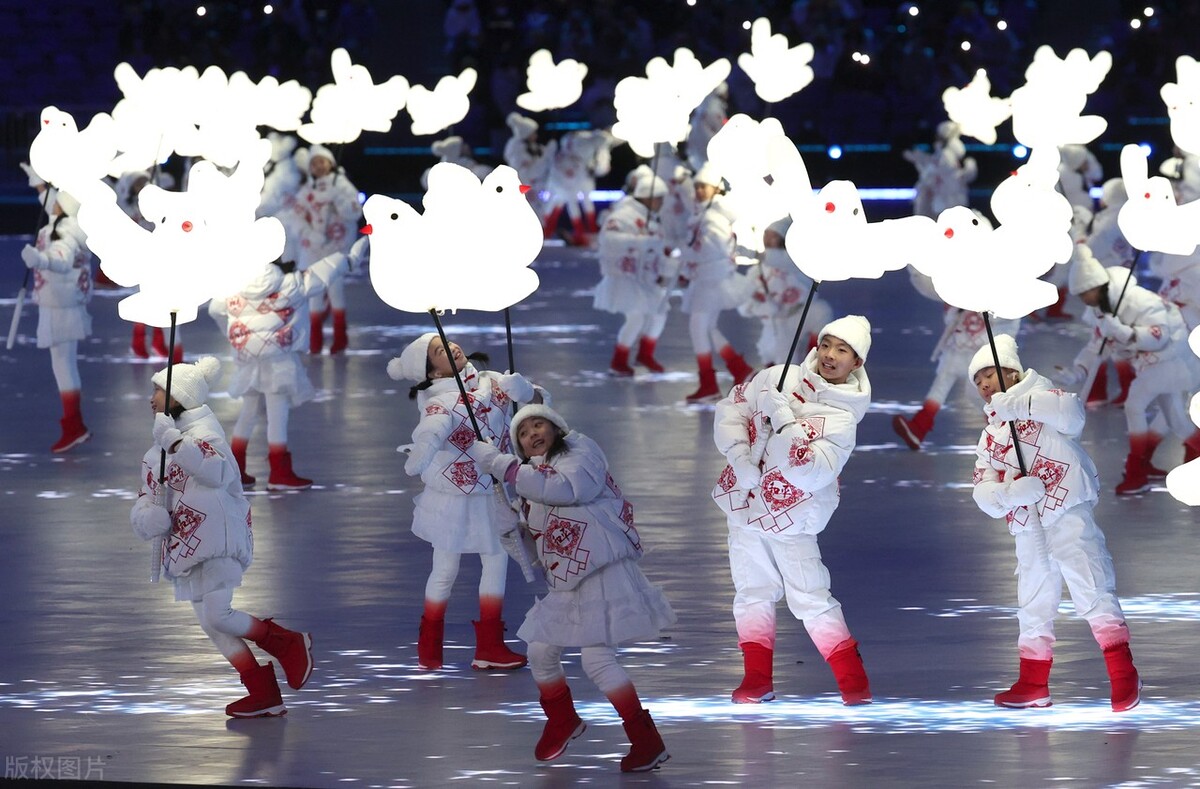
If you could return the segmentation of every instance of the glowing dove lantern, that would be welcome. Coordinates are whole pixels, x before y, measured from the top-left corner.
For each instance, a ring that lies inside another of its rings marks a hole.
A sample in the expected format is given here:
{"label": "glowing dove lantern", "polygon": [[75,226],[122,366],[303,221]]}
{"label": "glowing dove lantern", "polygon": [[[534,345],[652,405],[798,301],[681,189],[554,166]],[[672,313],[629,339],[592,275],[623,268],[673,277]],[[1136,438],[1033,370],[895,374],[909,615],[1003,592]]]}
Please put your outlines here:
{"label": "glowing dove lantern", "polygon": [[363,131],[388,132],[397,113],[404,108],[409,97],[410,87],[407,79],[399,75],[392,76],[385,82],[377,85],[366,67],[353,63],[349,54],[344,48],[336,48],[331,55],[331,66],[334,82],[320,87],[312,101],[310,122],[300,125],[298,135],[310,143],[344,144],[357,140]]}
{"label": "glowing dove lantern", "polygon": [[[1189,506],[1200,506],[1200,459],[1194,459],[1173,469],[1167,474],[1166,483],[1168,491],[1173,498]],[[1200,393],[1192,396],[1189,408],[1189,415],[1194,424],[1200,427]],[[1200,326],[1189,333],[1188,343],[1193,354],[1200,356]]]}
{"label": "glowing dove lantern", "polygon": [[457,76],[450,75],[442,77],[431,91],[417,84],[411,87],[408,98],[408,111],[413,120],[411,130],[414,135],[430,135],[452,126],[466,117],[470,106],[468,95],[475,86],[478,72],[471,68],[466,68]]}
{"label": "glowing dove lantern", "polygon": [[118,178],[123,172],[149,169],[164,161],[174,152],[189,156],[197,146],[197,134],[195,104],[199,73],[194,67],[151,69],[141,78],[129,63],[121,63],[114,70],[114,78],[123,95],[114,108],[112,114],[116,128],[117,142],[121,155],[108,174]]}
{"label": "glowing dove lantern", "polygon": [[516,104],[527,111],[538,112],[567,107],[578,101],[582,94],[583,81],[589,71],[587,66],[573,59],[566,59],[555,65],[549,49],[539,49],[530,56],[527,72],[527,92],[516,97]]}
{"label": "glowing dove lantern", "polygon": [[680,48],[675,51],[673,65],[660,57],[653,58],[646,66],[646,77],[626,77],[617,83],[614,96],[614,108],[618,117],[611,134],[627,142],[637,155],[648,159],[654,155],[655,144],[662,142],[673,144],[687,137],[690,126],[690,112],[728,77],[731,67],[727,59],[718,59],[708,66],[702,66],[690,49]]}
{"label": "glowing dove lantern", "polygon": [[763,101],[773,103],[781,101],[793,95],[809,85],[815,77],[810,64],[814,56],[814,46],[806,42],[792,48],[784,34],[772,34],[770,20],[761,16],[751,24],[751,52],[738,55],[738,64],[754,83],[756,93]]}
{"label": "glowing dove lantern", "polygon": [[762,234],[768,225],[789,214],[783,194],[776,193],[765,179],[771,173],[768,152],[774,139],[785,138],[782,126],[776,119],[768,118],[760,123],[744,114],[736,114],[710,139],[706,157],[731,186],[726,199],[735,214],[734,230],[741,246],[761,250]]}
{"label": "glowing dove lantern", "polygon": [[1017,140],[1027,147],[1055,147],[1070,144],[1087,144],[1101,135],[1107,127],[1107,122],[1100,116],[1081,116],[1089,94],[1097,89],[1111,67],[1112,59],[1108,52],[1102,50],[1091,60],[1083,49],[1072,49],[1065,59],[1059,59],[1051,47],[1044,45],[1036,50],[1033,61],[1026,71],[1026,83],[1011,94],[1013,131]]}
{"label": "glowing dove lantern", "polygon": [[198,129],[191,155],[200,156],[226,168],[237,166],[239,156],[260,137],[258,126],[269,126],[282,130],[296,130],[300,125],[301,118],[309,106],[312,93],[295,81],[281,85],[271,76],[256,84],[243,72],[236,72],[227,78],[220,68],[211,66],[202,73],[197,83],[193,110]]}
{"label": "glowing dove lantern", "polygon": [[162,327],[194,320],[199,306],[213,297],[224,297],[239,290],[282,252],[285,238],[282,224],[273,217],[255,219],[263,178],[262,168],[270,154],[271,144],[266,140],[261,140],[241,157],[241,164],[233,176],[226,176],[210,161],[200,161],[191,168],[187,192],[169,192],[154,185],[146,185],[138,195],[139,211],[156,225],[152,232],[137,225],[112,201],[95,201],[82,204],[78,218],[90,249],[99,257],[102,270],[121,287],[139,286],[139,292],[120,301],[117,312],[124,320]]}
{"label": "glowing dove lantern", "polygon": [[1055,265],[1069,262],[1075,244],[1071,234],[1074,212],[1069,201],[1057,188],[1060,175],[1058,169],[1060,156],[1054,148],[1041,148],[1032,150],[1027,161],[996,187],[991,198],[990,207],[1000,226],[1001,236],[1011,236],[1006,248],[1012,257],[1009,266],[1016,276],[1039,277]]}
{"label": "glowing dove lantern", "polygon": [[30,165],[40,178],[72,194],[79,202],[106,197],[101,180],[108,172],[117,153],[112,117],[102,113],[95,116],[85,130],[79,131],[73,116],[53,106],[48,106],[41,111],[39,132],[30,145]]}
{"label": "glowing dove lantern", "polygon": [[1167,108],[1173,142],[1179,149],[1196,156],[1200,156],[1200,63],[1190,56],[1185,55],[1176,58],[1177,82],[1164,84],[1160,90],[1160,95]]}
{"label": "glowing dove lantern", "polygon": [[1200,242],[1200,201],[1194,201],[1181,205],[1177,204],[1171,181],[1161,176],[1149,176],[1146,152],[1138,146],[1130,144],[1122,149],[1120,159],[1122,176],[1129,199],[1121,207],[1118,214],[1118,226],[1133,249],[1181,255],[1190,255]]}
{"label": "glowing dove lantern", "polygon": [[979,69],[965,88],[950,87],[943,91],[942,99],[948,118],[959,125],[961,134],[972,137],[987,145],[995,144],[997,140],[996,128],[1013,114],[1011,100],[991,96],[991,84],[985,69]]}
{"label": "glowing dove lantern", "polygon": [[[446,161],[433,166],[428,175],[429,188],[423,200],[424,213],[419,213],[405,202],[381,194],[372,195],[363,206],[371,245],[370,278],[378,296],[390,306],[401,311],[419,313],[462,309],[501,311],[531,294],[538,286],[538,277],[529,267],[543,248],[541,222],[524,196],[525,189],[513,168],[503,165],[496,168],[481,181],[468,169]],[[464,220],[473,228],[471,233],[463,233]]]}

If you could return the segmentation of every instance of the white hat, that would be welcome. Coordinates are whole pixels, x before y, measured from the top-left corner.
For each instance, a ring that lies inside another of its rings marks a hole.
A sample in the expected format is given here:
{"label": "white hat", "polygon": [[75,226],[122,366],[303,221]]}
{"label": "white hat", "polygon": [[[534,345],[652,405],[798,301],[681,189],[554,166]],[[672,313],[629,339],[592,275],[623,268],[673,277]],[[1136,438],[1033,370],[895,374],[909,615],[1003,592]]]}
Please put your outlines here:
{"label": "white hat", "polygon": [[714,186],[723,191],[725,191],[727,183],[715,166],[711,161],[706,161],[693,178],[694,183]]}
{"label": "white hat", "polygon": [[[220,374],[221,365],[217,358],[210,356],[199,357],[194,364],[182,363],[171,365],[171,378],[170,397],[177,401],[186,411],[203,405],[208,397],[210,385],[216,381]],[[152,383],[165,390],[167,387],[167,369],[163,368],[152,377]]]}
{"label": "white hat", "polygon": [[79,201],[66,192],[60,189],[56,189],[53,198],[58,206],[61,208],[63,214],[73,217],[77,216],[80,205]]}
{"label": "white hat", "polygon": [[1104,268],[1094,256],[1087,244],[1076,244],[1068,278],[1068,286],[1071,294],[1078,295],[1099,286],[1108,285],[1109,279]]}
{"label": "white hat", "polygon": [[[1001,334],[994,337],[996,352],[1001,368],[1014,370],[1020,372],[1024,369],[1019,358],[1017,345],[1014,338],[1007,334]],[[973,382],[976,373],[983,369],[996,366],[990,345],[986,344],[979,348],[972,358],[968,370],[968,379]]]}
{"label": "white hat", "polygon": [[1106,180],[1102,186],[1102,194],[1100,200],[1102,206],[1115,209],[1125,204],[1128,200],[1127,192],[1122,178],[1119,177]]}
{"label": "white hat", "polygon": [[29,187],[35,188],[46,184],[46,181],[39,176],[27,162],[20,162],[19,165],[22,170],[26,173]]}
{"label": "white hat", "polygon": [[820,331],[817,337],[822,338],[831,335],[840,339],[847,343],[865,363],[871,344],[871,327],[869,321],[862,315],[847,315],[828,323]]}
{"label": "white hat", "polygon": [[387,374],[394,380],[411,380],[419,382],[426,380],[427,374],[428,347],[431,341],[439,335],[435,332],[429,332],[422,335],[408,345],[402,352],[400,356],[392,359],[387,366]]}
{"label": "white hat", "polygon": [[666,198],[669,187],[664,180],[656,175],[647,173],[638,178],[633,193],[633,197],[645,199],[653,197]]}
{"label": "white hat", "polygon": [[315,157],[322,157],[328,159],[336,167],[337,161],[331,150],[325,146],[318,144],[313,144],[308,149],[308,161]]}
{"label": "white hat", "polygon": [[510,112],[505,121],[515,137],[523,139],[528,137],[536,132],[538,128],[537,122],[516,112]]}
{"label": "white hat", "polygon": [[790,215],[783,218],[771,223],[765,230],[772,232],[785,239],[792,222]]}
{"label": "white hat", "polygon": [[555,410],[543,404],[530,404],[521,408],[513,417],[510,424],[510,435],[512,444],[517,455],[523,460],[527,459],[522,451],[517,437],[520,425],[524,421],[529,418],[540,417],[552,423],[565,434],[569,432],[569,428],[564,418]]}

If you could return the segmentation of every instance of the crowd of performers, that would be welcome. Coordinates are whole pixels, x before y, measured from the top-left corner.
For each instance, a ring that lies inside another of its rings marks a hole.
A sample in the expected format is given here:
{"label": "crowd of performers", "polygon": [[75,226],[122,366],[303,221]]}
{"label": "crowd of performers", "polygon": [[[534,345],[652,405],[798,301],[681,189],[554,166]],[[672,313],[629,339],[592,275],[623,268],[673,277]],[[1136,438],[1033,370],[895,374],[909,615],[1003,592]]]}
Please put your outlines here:
{"label": "crowd of performers", "polygon": [[[710,494],[728,521],[734,622],[745,667],[733,703],[772,701],[777,609],[781,598],[810,634],[847,706],[872,702],[866,666],[830,583],[817,541],[839,504],[838,482],[873,394],[866,368],[873,334],[866,316],[835,314],[819,299],[810,305],[805,340],[792,364],[789,345],[812,286],[787,257],[787,221],[773,223],[756,239],[737,238],[725,180],[711,163],[686,164],[668,148],[627,176],[624,195],[591,227],[587,204],[576,204],[583,240],[594,233],[600,267],[594,306],[623,316],[609,369],[617,377],[664,370],[655,353],[675,291],[681,289],[699,382],[686,401],[715,403],[712,440],[726,462]],[[631,746],[621,771],[654,770],[670,756],[618,655],[620,645],[653,638],[676,620],[669,601],[637,566],[644,549],[633,514],[598,441],[572,429],[547,390],[518,373],[489,371],[432,331],[413,340],[386,367],[390,378],[410,381],[419,417],[403,467],[424,486],[414,503],[413,533],[433,548],[416,643],[420,668],[442,669],[445,614],[463,554],[478,555],[482,564],[473,668],[498,672],[529,667],[547,720],[534,757],[553,761],[584,731],[561,663],[564,650],[579,649],[583,671],[619,713]],[[986,516],[1005,519],[1016,545],[1019,679],[994,704],[1016,708],[1049,706],[1055,622],[1064,583],[1104,654],[1114,712],[1137,706],[1141,687],[1104,537],[1091,512],[1101,492],[1096,468],[1079,441],[1088,405],[1109,401],[1124,405],[1130,448],[1117,495],[1140,493],[1165,473],[1152,458],[1169,433],[1183,443],[1185,461],[1200,455],[1200,434],[1186,417],[1185,398],[1200,388],[1200,362],[1187,349],[1186,334],[1200,322],[1200,256],[1140,255],[1123,240],[1114,217],[1125,197],[1120,178],[1103,182],[1101,201],[1093,206],[1088,187],[1099,165],[1078,151],[1064,151],[1064,192],[1075,201],[1075,254],[1059,286],[1062,299],[1035,320],[1067,320],[1066,297],[1077,296],[1092,334],[1076,359],[1047,374],[1022,366],[1016,340],[1021,322],[995,322],[996,364],[979,314],[947,307],[944,332],[933,350],[934,380],[919,412],[893,421],[905,446],[920,450],[956,381],[976,389],[984,405],[974,471],[974,499]],[[172,362],[169,399],[166,368],[153,376],[153,443],[143,458],[132,523],[138,537],[161,542],[161,571],[174,585],[176,600],[191,603],[201,627],[238,673],[249,694],[225,709],[233,717],[278,716],[286,711],[272,663],[259,664],[247,641],[277,660],[289,687],[301,689],[312,672],[312,637],[233,609],[233,595],[253,557],[247,448],[261,411],[266,413],[270,489],[304,489],[312,482],[294,473],[287,445],[288,411],[314,394],[298,354],[322,352],[325,318],[333,316],[332,354],[347,348],[343,278],[363,248],[353,246],[360,213],[357,191],[323,145],[297,152],[281,137],[268,173],[261,212],[284,219],[288,249],[241,292],[210,303],[210,313],[232,345],[234,370],[227,389],[243,403],[229,438],[205,402],[221,371],[216,358]],[[69,196],[49,189],[42,200],[50,220],[21,255],[34,276],[38,346],[48,348],[63,403],[62,435],[51,451],[66,452],[89,438],[80,410],[77,345],[89,332],[90,258]],[[940,128],[933,162],[922,160],[917,207],[943,205],[954,196],[924,194],[925,187],[960,190],[972,174],[930,176],[928,168],[971,170],[951,128]],[[505,640],[505,585],[509,558],[547,587],[516,631],[528,654],[516,653]],[[721,312],[732,309],[762,321],[757,372],[717,328]],[[1181,200],[1196,197],[1195,162],[1174,161]],[[136,191],[152,174],[124,179],[123,201],[136,221]],[[1163,285],[1154,293],[1135,277],[1139,260]],[[728,368],[733,387],[718,385],[714,356]],[[146,355],[144,328],[134,328],[134,355]],[[928,282],[913,272],[914,288],[936,300]],[[515,137],[531,130],[519,117],[510,119]],[[1080,397],[1063,389],[1092,379]],[[1109,361],[1117,371],[1113,388],[1104,373]]]}

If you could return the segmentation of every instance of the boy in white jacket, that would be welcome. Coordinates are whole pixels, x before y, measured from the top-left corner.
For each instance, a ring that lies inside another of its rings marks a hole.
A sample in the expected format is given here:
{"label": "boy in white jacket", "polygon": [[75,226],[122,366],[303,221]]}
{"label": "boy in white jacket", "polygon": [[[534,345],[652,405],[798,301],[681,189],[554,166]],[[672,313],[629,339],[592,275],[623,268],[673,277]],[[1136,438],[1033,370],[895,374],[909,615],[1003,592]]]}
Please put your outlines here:
{"label": "boy in white jacket", "polygon": [[871,388],[864,366],[871,342],[869,322],[863,316],[849,315],[825,325],[819,333],[819,344],[800,365],[791,365],[781,391],[776,390],[784,367],[770,367],[734,389],[715,406],[714,441],[728,462],[711,495],[728,517],[731,573],[735,587],[734,614],[746,674],[732,696],[734,703],[755,703],[774,699],[772,669],[778,601],[785,596],[790,610],[802,622],[820,653],[830,664],[845,705],[870,703],[872,695],[856,641],[852,638],[838,602],[830,593],[830,575],[822,561],[817,539],[839,503],[838,477],[855,446],[857,426],[869,407]]}
{"label": "boy in white jacket", "polygon": [[[1112,688],[1111,705],[1114,711],[1125,711],[1139,704],[1141,683],[1131,657],[1128,628],[1116,594],[1113,562],[1091,511],[1098,497],[1098,478],[1094,464],[1077,440],[1085,422],[1085,409],[1078,396],[1055,388],[1051,381],[1032,369],[1022,371],[1015,340],[1004,333],[994,337],[1006,391],[1002,391],[990,346],[979,349],[969,365],[968,376],[985,401],[984,413],[988,421],[976,449],[973,496],[980,509],[993,518],[1005,517],[1016,542],[1020,671],[1017,683],[994,697],[995,705],[1015,708],[1044,707],[1052,705],[1048,684],[1055,639],[1053,627],[1065,580],[1077,613],[1086,620],[1103,651]],[[1021,456],[1027,475],[1022,477],[1009,421],[1015,420]]]}
{"label": "boy in white jacket", "polygon": [[[278,660],[290,686],[298,691],[308,680],[313,667],[310,634],[286,630],[269,619],[259,619],[232,608],[233,592],[253,558],[250,506],[243,493],[239,471],[233,460],[220,423],[205,402],[211,385],[220,375],[220,363],[215,357],[202,357],[194,364],[174,364],[171,369],[171,399],[166,402],[167,369],[161,370],[152,378],[155,388],[150,402],[156,415],[153,430],[154,444],[142,457],[140,494],[130,514],[134,532],[144,540],[162,539],[162,574],[174,582],[176,602],[190,602],[202,629],[237,671],[249,695],[226,706],[226,714],[232,717],[280,716],[286,713],[271,662],[261,666],[244,641],[249,640]],[[165,474],[160,482],[160,467],[166,454]]]}

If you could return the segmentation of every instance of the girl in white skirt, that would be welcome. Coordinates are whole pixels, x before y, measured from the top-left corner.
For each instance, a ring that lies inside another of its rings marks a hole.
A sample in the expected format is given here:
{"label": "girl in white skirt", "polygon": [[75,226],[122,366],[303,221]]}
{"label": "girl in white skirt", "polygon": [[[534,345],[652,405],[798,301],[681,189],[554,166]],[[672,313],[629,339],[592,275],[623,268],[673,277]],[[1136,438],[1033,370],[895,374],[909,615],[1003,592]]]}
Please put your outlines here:
{"label": "girl in white skirt", "polygon": [[635,687],[616,659],[618,644],[655,639],[662,628],[675,623],[675,615],[660,589],[650,584],[637,566],[642,550],[631,507],[610,475],[605,454],[591,438],[569,429],[561,415],[545,405],[527,405],[513,417],[510,431],[517,458],[481,441],[473,445],[479,463],[516,490],[528,511],[528,521],[550,591],[533,605],[517,634],[529,644],[529,661],[548,720],[534,753],[539,761],[555,760],[586,727],[577,714],[560,660],[565,647],[581,647],[581,667],[617,710],[633,747],[621,761],[622,772],[652,770],[670,757],[648,711],[642,708]]}

